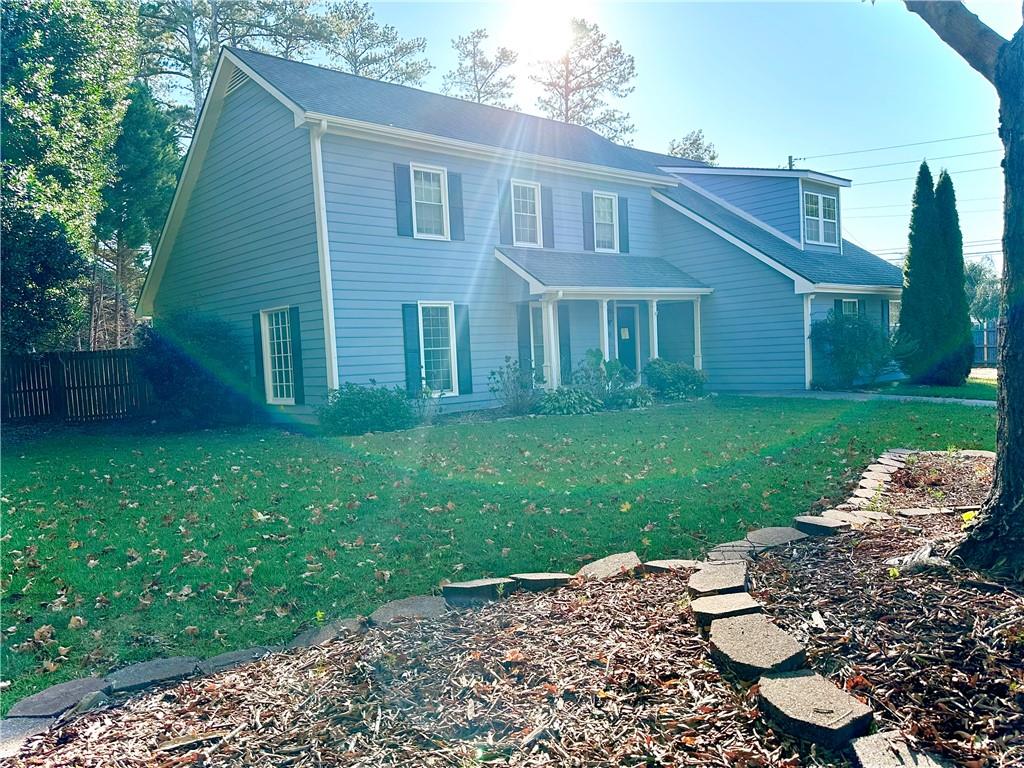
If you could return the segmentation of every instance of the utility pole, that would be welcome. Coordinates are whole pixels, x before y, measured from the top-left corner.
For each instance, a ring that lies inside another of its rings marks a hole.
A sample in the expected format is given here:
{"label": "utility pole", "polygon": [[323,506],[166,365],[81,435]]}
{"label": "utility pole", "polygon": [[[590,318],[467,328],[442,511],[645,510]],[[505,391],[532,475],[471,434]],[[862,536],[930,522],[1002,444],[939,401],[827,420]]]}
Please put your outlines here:
{"label": "utility pole", "polygon": [[794,158],[791,154],[788,157],[788,168],[789,170],[793,170],[794,166]]}

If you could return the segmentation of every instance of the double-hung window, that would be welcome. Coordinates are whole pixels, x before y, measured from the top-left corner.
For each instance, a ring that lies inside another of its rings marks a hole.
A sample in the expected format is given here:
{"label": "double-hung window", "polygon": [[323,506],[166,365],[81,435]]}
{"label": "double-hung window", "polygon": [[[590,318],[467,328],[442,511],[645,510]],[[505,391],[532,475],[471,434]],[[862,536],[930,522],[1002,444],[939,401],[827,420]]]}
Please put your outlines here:
{"label": "double-hung window", "polygon": [[611,193],[593,192],[594,223],[594,243],[596,251],[618,252],[618,200],[617,195]]}
{"label": "double-hung window", "polygon": [[901,305],[901,300],[889,300],[889,312],[888,316],[889,320],[889,327],[887,330],[891,333],[895,331],[899,326]]}
{"label": "double-hung window", "polygon": [[458,382],[454,314],[454,305],[450,302],[419,302],[421,364],[426,387],[435,395],[458,395]]}
{"label": "double-hung window", "polygon": [[293,330],[290,326],[290,313],[288,307],[260,311],[260,317],[262,328],[264,373],[266,398],[268,403],[290,405],[295,403],[295,384],[293,350]]}
{"label": "double-hung window", "polygon": [[540,185],[531,182],[511,181],[513,224],[513,245],[518,246],[540,246],[541,229],[540,224]]}
{"label": "double-hung window", "polygon": [[446,169],[422,166],[411,165],[413,204],[413,228],[416,237],[431,239],[449,239],[449,223],[447,177]]}
{"label": "double-hung window", "polygon": [[855,317],[859,316],[859,299],[842,299],[842,313],[844,317]]}
{"label": "double-hung window", "polygon": [[804,192],[804,213],[805,241],[809,243],[831,245],[838,245],[837,197],[811,192]]}

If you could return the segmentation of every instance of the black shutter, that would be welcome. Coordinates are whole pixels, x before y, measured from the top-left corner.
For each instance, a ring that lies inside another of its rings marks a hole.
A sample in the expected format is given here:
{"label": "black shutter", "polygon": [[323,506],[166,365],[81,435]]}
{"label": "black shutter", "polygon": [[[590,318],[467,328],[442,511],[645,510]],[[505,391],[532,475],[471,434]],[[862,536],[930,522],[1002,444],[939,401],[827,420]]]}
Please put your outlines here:
{"label": "black shutter", "polygon": [[889,330],[890,311],[889,302],[884,296],[881,300],[881,328],[884,333],[888,334]]}
{"label": "black shutter", "polygon": [[292,359],[292,366],[294,381],[293,387],[294,401],[297,406],[305,403],[304,392],[304,378],[299,308],[292,305],[289,309],[289,325]]}
{"label": "black shutter", "polygon": [[554,219],[552,191],[550,187],[541,187],[541,202],[542,224],[542,243],[544,248],[554,248]]}
{"label": "black shutter", "polygon": [[412,203],[410,173],[410,166],[401,164],[394,164],[395,197],[397,221],[397,233],[401,236],[413,237],[413,230]]}
{"label": "black shutter", "polygon": [[516,305],[517,323],[518,363],[522,373],[528,372],[532,375],[532,369],[533,365],[532,358],[531,317],[531,306],[527,303],[520,303]]}
{"label": "black shutter", "polygon": [[570,308],[567,302],[558,302],[558,339],[561,374],[560,378],[563,383],[569,382],[571,378],[572,366],[572,358],[570,338]]}
{"label": "black shutter", "polygon": [[257,402],[266,403],[266,393],[263,350],[261,312],[255,312],[252,317],[253,326],[254,364],[253,368],[255,380],[254,384],[255,390],[255,398]]}
{"label": "black shutter", "polygon": [[866,317],[866,301],[862,299],[858,299],[858,314],[862,319]]}
{"label": "black shutter", "polygon": [[595,250],[594,237],[594,219],[593,196],[591,192],[582,192],[583,228],[583,243],[584,250],[592,251]]}
{"label": "black shutter", "polygon": [[501,244],[509,245],[513,245],[513,221],[510,192],[510,180],[498,180],[499,220],[499,240]]}
{"label": "black shutter", "polygon": [[418,397],[423,387],[420,357],[419,322],[419,312],[417,304],[403,304],[402,309],[404,353],[407,393],[412,397]]}
{"label": "black shutter", "polygon": [[834,299],[834,313],[837,318],[841,318],[843,315],[843,306],[842,299]]}
{"label": "black shutter", "polygon": [[629,253],[629,228],[628,205],[628,199],[624,197],[618,197],[618,217],[619,251],[622,253]]}
{"label": "black shutter", "polygon": [[462,180],[461,174],[455,173],[447,173],[449,212],[450,240],[465,240],[464,225]]}
{"label": "black shutter", "polygon": [[473,383],[471,355],[469,308],[466,304],[455,304],[454,309],[454,318],[456,333],[456,353],[458,373],[458,386],[460,395],[472,394],[473,390]]}

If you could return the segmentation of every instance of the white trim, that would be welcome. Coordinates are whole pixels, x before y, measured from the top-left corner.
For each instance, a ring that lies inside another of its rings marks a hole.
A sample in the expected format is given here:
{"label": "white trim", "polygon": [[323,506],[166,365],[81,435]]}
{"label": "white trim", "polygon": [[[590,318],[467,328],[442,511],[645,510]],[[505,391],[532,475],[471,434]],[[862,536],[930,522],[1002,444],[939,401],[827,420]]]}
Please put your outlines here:
{"label": "white trim", "polygon": [[503,254],[497,247],[494,254],[497,260],[507,267],[518,276],[527,282],[529,291],[531,295],[537,295],[546,292],[548,289],[530,273],[526,271],[511,259]]}
{"label": "white trim", "polygon": [[[860,315],[860,299],[856,298],[841,298],[841,312],[844,318],[850,316],[857,317]],[[853,303],[854,310],[852,314],[847,312],[847,305]]]}
{"label": "white trim", "polygon": [[600,348],[602,352],[603,360],[610,361],[610,353],[609,334],[608,327],[609,323],[608,306],[608,299],[600,299],[598,302],[599,318],[599,330]]}
{"label": "white trim", "polygon": [[[538,182],[515,179],[510,179],[510,204],[512,219],[512,229],[513,247],[543,248],[541,197],[541,186]],[[515,191],[516,186],[528,187],[532,189],[534,194],[537,242],[520,241],[517,239],[516,230]]]}
{"label": "white trim", "polygon": [[641,348],[639,310],[639,304],[631,302],[616,302],[614,319],[616,356],[617,360],[621,361],[619,346],[620,332],[618,318],[619,309],[632,309],[634,321],[633,326],[637,337],[633,340],[634,344],[636,361],[634,370],[639,376],[641,368]]}
{"label": "white trim", "polygon": [[658,339],[658,299],[653,299],[648,301],[648,316],[650,328],[649,331],[650,338],[649,345],[649,358],[652,360],[658,358],[659,354]]}
{"label": "white trim", "polygon": [[551,299],[546,299],[541,301],[543,314],[543,328],[545,348],[545,354],[544,375],[546,388],[553,390],[558,388],[560,381],[560,351],[558,347],[558,335],[556,329],[556,324],[554,308],[555,302]]}
{"label": "white trim", "polygon": [[226,48],[221,48],[221,57],[229,60],[290,110],[293,114],[296,128],[304,122],[304,111],[300,106],[271,84],[237,56]]}
{"label": "white trim", "polygon": [[697,370],[702,370],[702,346],[701,323],[701,301],[700,296],[696,296],[693,301],[694,323],[693,322],[694,332],[694,368]]}
{"label": "white trim", "polygon": [[811,313],[814,294],[807,293],[803,297],[803,322],[805,367],[805,390],[810,390],[812,385],[813,370],[812,347],[810,335],[811,331]]}
{"label": "white trim", "polygon": [[814,290],[814,286],[810,281],[751,246],[682,205],[655,190],[650,193],[658,200],[691,219],[723,238],[794,281],[795,292],[804,293]]}
{"label": "white trim", "polygon": [[[534,327],[534,309],[538,309],[540,313],[541,326],[540,331],[540,341],[546,357],[546,347],[544,344],[544,335],[543,331],[544,319],[543,303],[539,301],[530,301],[526,303],[529,320],[530,342],[531,381],[535,381],[535,377],[538,367],[538,363],[535,353],[537,339]],[[543,374],[545,360],[540,360],[540,368]]]}
{"label": "white trim", "polygon": [[[448,194],[448,173],[445,167],[414,163],[410,163],[410,195],[412,212],[413,238],[418,239],[446,241],[450,240],[449,199]],[[416,204],[415,175],[416,171],[439,174],[442,200],[442,222],[444,231],[443,235],[423,234],[418,232],[416,217]]]}
{"label": "white trim", "polygon": [[803,178],[835,186],[850,187],[853,183],[848,179],[814,171],[804,170],[740,168],[706,167],[690,167],[656,166],[663,170],[671,170],[672,175],[683,174],[704,174],[776,177]]}
{"label": "white trim", "polygon": [[[592,192],[592,201],[594,237],[594,250],[598,253],[619,253],[619,232],[618,209],[618,195],[615,193],[596,190]],[[596,202],[599,197],[612,200],[613,248],[601,248],[597,246],[597,229]]]}
{"label": "white trim", "polygon": [[431,396],[436,397],[459,396],[458,366],[456,330],[454,316],[455,305],[453,301],[417,301],[417,316],[418,324],[421,380],[426,387],[425,357],[422,309],[426,307],[444,307],[448,309],[449,331],[449,349],[452,390],[431,390]]}
{"label": "white trim", "polygon": [[[838,195],[831,195],[811,190],[805,190],[801,183],[801,221],[804,231],[803,239],[805,243],[838,248],[841,240],[839,225],[839,200]],[[808,237],[806,231],[806,226],[809,219],[817,221],[819,230],[819,238],[813,240]],[[806,209],[808,196],[814,196],[817,200],[818,215],[814,217],[808,215]],[[835,224],[836,242],[830,242],[824,239],[825,223],[831,223]],[[824,202],[827,198],[834,202],[834,219],[827,219],[824,215]]]}
{"label": "white trim", "polygon": [[885,286],[823,283],[814,285],[814,291],[824,293],[844,293],[851,294],[855,293],[864,294],[876,294],[896,296],[902,294],[902,288]]}
{"label": "white trim", "polygon": [[326,210],[326,200],[321,141],[325,126],[310,129],[314,199],[320,284],[323,315],[326,364],[328,389],[338,389],[340,380],[337,353],[337,340],[332,272]]}
{"label": "white trim", "polygon": [[802,177],[798,181],[798,190],[799,192],[798,201],[800,240],[800,245],[801,251],[805,249],[805,231],[803,216],[803,194],[804,190]]}
{"label": "white trim", "polygon": [[[295,405],[295,399],[294,395],[296,386],[294,360],[294,333],[291,327],[291,317],[290,306],[285,305],[266,309],[259,309],[260,319],[265,399],[267,404],[274,405]],[[271,365],[268,314],[283,313],[288,330],[289,348],[289,363],[293,394],[292,398],[279,398],[273,396],[273,373]]]}
{"label": "white trim", "polygon": [[680,184],[697,193],[718,205],[778,238],[798,248],[803,248],[802,243],[759,219],[748,212],[730,203],[724,199],[702,188],[697,184],[685,179],[679,179]]}

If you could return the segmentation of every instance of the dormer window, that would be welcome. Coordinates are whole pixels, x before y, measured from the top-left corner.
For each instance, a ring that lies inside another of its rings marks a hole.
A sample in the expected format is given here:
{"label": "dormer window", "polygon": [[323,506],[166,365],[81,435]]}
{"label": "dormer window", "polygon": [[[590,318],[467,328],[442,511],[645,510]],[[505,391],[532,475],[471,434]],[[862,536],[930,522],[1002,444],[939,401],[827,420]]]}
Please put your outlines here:
{"label": "dormer window", "polygon": [[804,191],[804,228],[805,242],[815,244],[838,246],[837,197]]}

